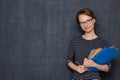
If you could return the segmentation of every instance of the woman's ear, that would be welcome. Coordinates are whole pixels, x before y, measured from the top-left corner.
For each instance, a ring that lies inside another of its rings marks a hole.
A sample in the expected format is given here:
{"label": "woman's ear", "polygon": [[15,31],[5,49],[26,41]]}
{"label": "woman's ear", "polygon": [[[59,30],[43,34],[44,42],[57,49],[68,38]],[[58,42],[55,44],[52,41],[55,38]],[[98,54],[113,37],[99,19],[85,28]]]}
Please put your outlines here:
{"label": "woman's ear", "polygon": [[96,21],[96,19],[93,19],[93,23],[97,22]]}

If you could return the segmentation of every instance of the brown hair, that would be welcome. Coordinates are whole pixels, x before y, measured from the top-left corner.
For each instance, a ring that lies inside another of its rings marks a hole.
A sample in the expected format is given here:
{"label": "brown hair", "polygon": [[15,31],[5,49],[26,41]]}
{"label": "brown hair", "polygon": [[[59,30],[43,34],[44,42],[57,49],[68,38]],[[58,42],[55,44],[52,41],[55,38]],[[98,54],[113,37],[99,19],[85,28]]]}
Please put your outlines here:
{"label": "brown hair", "polygon": [[76,19],[79,24],[78,16],[79,18],[79,15],[83,14],[91,17],[95,19],[96,19],[96,18],[93,11],[92,10],[88,8],[83,8],[85,9],[81,9],[76,15]]}

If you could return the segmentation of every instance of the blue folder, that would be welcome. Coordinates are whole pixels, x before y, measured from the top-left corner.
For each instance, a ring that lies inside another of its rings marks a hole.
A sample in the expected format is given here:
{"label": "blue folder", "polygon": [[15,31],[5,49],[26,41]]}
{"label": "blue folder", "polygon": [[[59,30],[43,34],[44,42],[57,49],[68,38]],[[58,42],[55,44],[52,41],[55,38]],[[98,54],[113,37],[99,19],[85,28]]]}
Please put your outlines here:
{"label": "blue folder", "polygon": [[[111,60],[112,62],[112,59],[116,57],[120,52],[120,50],[119,50],[112,48],[106,47],[102,49],[97,55],[92,58],[92,60],[96,62],[98,64],[108,64]],[[89,70],[95,71],[99,71],[99,70],[93,67],[88,67]]]}

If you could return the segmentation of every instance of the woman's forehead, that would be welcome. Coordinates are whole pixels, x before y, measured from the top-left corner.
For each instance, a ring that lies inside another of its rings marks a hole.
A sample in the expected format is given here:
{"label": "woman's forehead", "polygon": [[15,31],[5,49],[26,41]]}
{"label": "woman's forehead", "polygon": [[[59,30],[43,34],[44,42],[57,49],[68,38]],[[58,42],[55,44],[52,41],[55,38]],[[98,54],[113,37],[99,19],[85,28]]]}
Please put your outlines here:
{"label": "woman's forehead", "polygon": [[83,14],[82,14],[78,16],[79,21],[83,22],[87,20],[92,18],[93,17]]}

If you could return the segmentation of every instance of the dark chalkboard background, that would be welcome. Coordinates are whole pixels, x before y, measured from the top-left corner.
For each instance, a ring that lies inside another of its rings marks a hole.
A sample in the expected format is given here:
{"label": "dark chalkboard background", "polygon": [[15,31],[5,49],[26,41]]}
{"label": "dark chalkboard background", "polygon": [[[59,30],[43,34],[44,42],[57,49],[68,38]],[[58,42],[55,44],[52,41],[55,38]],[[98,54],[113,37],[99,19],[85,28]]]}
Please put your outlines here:
{"label": "dark chalkboard background", "polygon": [[[96,28],[98,35],[108,40],[109,43],[118,47],[120,47],[120,36],[119,38],[120,32],[120,0],[0,0],[0,80],[70,80],[71,76],[71,70],[66,66],[65,59],[66,61],[67,52],[70,41],[73,37],[81,36],[81,32],[79,27],[75,19],[75,15],[77,11],[81,9],[86,7],[90,8],[95,12],[97,19]],[[104,80],[119,80],[120,78],[120,56],[117,56],[112,62],[112,67],[111,72],[104,77]]]}

